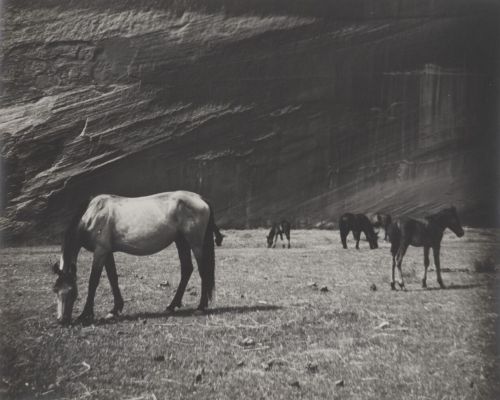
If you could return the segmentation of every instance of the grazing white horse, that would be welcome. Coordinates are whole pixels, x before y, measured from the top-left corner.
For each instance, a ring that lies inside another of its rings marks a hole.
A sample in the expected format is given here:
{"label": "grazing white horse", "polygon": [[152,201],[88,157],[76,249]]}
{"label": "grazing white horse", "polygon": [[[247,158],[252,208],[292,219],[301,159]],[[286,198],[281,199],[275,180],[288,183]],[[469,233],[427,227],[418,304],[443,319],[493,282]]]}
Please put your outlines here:
{"label": "grazing white horse", "polygon": [[198,310],[205,311],[215,286],[214,274],[215,270],[214,241],[213,236],[216,229],[213,212],[209,204],[198,194],[185,191],[161,193],[144,197],[130,198],[108,195],[100,195],[95,197],[82,207],[72,220],[64,236],[60,261],[54,265],[54,271],[58,276],[53,290],[57,295],[57,320],[64,324],[70,324],[73,306],[77,296],[76,269],[77,258],[81,247],[93,252],[93,259],[87,299],[82,313],[77,320],[88,324],[93,318],[94,298],[103,268],[105,267],[114,298],[114,306],[107,317],[117,316],[122,311],[124,302],[120,292],[113,252],[122,252],[140,256],[153,254],[162,250],[175,241],[181,265],[181,279],[176,293],[166,311],[173,312],[176,307],[180,307],[184,292],[193,270],[191,250],[196,258],[201,279],[201,297]]}

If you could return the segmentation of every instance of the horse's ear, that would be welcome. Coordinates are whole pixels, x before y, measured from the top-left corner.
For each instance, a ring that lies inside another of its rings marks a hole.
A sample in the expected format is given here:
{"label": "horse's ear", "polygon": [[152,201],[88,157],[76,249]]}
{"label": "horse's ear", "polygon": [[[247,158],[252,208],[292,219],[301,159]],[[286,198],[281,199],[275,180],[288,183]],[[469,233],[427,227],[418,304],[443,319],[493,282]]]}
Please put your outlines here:
{"label": "horse's ear", "polygon": [[54,274],[61,275],[62,273],[62,272],[59,268],[59,262],[57,262],[53,264],[52,269]]}

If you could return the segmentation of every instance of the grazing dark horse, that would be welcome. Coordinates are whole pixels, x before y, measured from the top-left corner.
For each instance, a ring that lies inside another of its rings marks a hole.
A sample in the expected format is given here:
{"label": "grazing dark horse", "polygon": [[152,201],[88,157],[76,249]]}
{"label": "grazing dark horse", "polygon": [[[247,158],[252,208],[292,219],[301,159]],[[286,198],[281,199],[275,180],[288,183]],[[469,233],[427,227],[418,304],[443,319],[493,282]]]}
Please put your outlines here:
{"label": "grazing dark horse", "polygon": [[442,289],[444,286],[441,275],[441,269],[439,256],[441,243],[444,231],[447,227],[454,232],[458,237],[462,237],[464,233],[455,207],[450,207],[442,210],[435,214],[430,215],[421,220],[409,218],[403,218],[399,219],[391,226],[389,234],[391,243],[391,251],[393,260],[392,267],[392,275],[391,288],[395,291],[395,269],[397,265],[399,276],[399,287],[404,290],[404,285],[401,267],[402,261],[407,249],[410,245],[424,248],[424,275],[422,281],[422,288],[427,288],[427,270],[430,263],[429,258],[429,251],[432,247],[437,278],[437,281]]}
{"label": "grazing dark horse", "polygon": [[93,319],[94,298],[103,268],[105,267],[114,298],[114,306],[106,318],[117,316],[122,312],[124,303],[118,284],[118,278],[113,253],[120,252],[136,255],[150,255],[160,251],[175,242],[180,260],[181,268],[181,279],[174,298],[167,308],[167,312],[174,312],[176,307],[180,307],[184,292],[193,270],[191,250],[196,258],[201,279],[201,297],[198,310],[205,311],[215,286],[214,225],[214,215],[210,205],[197,194],[185,191],[158,193],[147,197],[128,198],[110,195],[100,195],[92,199],[75,215],[65,234],[60,261],[54,265],[54,271],[58,277],[53,289],[57,296],[57,319],[64,324],[71,322],[72,309],[77,296],[77,258],[81,247],[93,252],[93,260],[89,283],[88,296],[82,313],[78,318],[78,322],[89,322]]}
{"label": "grazing dark horse", "polygon": [[351,230],[356,241],[356,249],[359,249],[360,233],[364,233],[370,245],[370,249],[378,249],[377,236],[369,219],[363,214],[344,213],[339,220],[339,227],[342,244],[344,249],[347,249],[347,242],[346,240],[348,235]]}
{"label": "grazing dark horse", "polygon": [[389,239],[389,235],[388,234],[390,225],[392,224],[392,220],[391,215],[379,212],[373,215],[371,220],[372,224],[375,228],[383,228],[385,233],[384,237],[384,241]]}
{"label": "grazing dark horse", "polygon": [[[277,243],[278,235],[283,242],[283,234],[286,236],[288,243],[288,248],[291,248],[290,241],[290,236],[291,226],[289,222],[283,219],[280,223],[273,223],[272,227],[267,237],[268,248],[272,247],[275,248]],[[283,249],[286,245],[283,243]]]}

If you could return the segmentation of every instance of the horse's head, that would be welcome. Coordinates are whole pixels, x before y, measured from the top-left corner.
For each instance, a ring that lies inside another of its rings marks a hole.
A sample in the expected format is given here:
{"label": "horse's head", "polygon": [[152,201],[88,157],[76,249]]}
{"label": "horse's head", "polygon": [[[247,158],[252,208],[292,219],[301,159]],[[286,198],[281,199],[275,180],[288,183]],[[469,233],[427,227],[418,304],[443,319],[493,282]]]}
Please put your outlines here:
{"label": "horse's head", "polygon": [[227,236],[223,234],[218,234],[220,235],[216,235],[215,239],[215,243],[217,246],[221,246],[224,238],[225,237]]}
{"label": "horse's head", "polygon": [[[60,270],[58,261],[53,266],[53,272],[57,275],[57,279],[52,290],[56,293],[57,299],[57,319],[61,324],[66,325],[70,323],[74,303],[77,297],[78,292],[77,290],[76,275],[77,274]],[[76,269],[70,269],[74,271]]]}
{"label": "horse's head", "polygon": [[267,236],[266,236],[268,248],[271,248],[273,244],[273,236],[269,235]]}
{"label": "horse's head", "polygon": [[461,237],[464,235],[464,231],[461,225],[461,223],[456,209],[454,206],[447,210],[447,221],[446,226],[451,230],[458,236],[456,237]]}

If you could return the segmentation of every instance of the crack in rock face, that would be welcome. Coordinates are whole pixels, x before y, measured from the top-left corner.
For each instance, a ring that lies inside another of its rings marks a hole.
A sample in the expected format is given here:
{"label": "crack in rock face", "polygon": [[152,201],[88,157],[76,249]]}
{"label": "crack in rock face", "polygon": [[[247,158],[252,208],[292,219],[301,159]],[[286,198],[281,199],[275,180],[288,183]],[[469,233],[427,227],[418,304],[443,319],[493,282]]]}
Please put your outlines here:
{"label": "crack in rock face", "polygon": [[[489,194],[494,186],[495,149],[490,144],[495,134],[495,92],[489,84],[497,75],[494,66],[482,61],[493,51],[494,41],[486,43],[482,37],[493,37],[497,29],[492,10],[464,6],[448,0],[409,5],[391,0],[369,4],[356,0],[347,5],[320,1],[304,4],[279,0],[238,4],[222,0],[208,4],[159,5],[152,1],[113,1],[105,7],[99,2],[88,0],[76,10],[60,0],[26,2],[21,0],[6,5],[1,45],[2,91],[0,98],[0,120],[2,180],[0,229],[6,241],[57,239],[73,212],[89,196],[106,193],[134,196],[179,189],[192,190],[212,200],[220,226],[241,228],[267,225],[284,216],[297,227],[333,226],[344,211],[363,212],[386,210],[395,215],[430,213],[450,204],[457,206],[466,223],[481,224],[491,220],[494,200]],[[444,19],[441,6],[449,11]]]}

